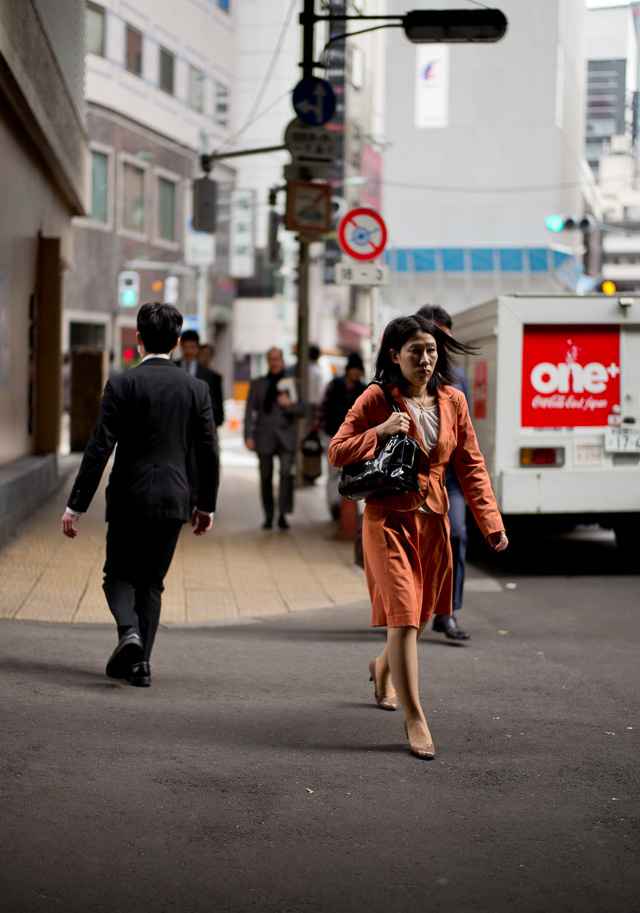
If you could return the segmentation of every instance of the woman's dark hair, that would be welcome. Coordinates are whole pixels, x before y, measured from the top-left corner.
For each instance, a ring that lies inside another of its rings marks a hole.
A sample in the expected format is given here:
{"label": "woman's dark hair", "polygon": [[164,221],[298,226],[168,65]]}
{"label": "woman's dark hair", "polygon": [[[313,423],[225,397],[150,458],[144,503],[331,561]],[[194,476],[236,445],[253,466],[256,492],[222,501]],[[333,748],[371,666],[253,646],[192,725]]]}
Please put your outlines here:
{"label": "woman's dark hair", "polygon": [[394,318],[386,327],[375,361],[375,380],[397,386],[402,389],[408,385],[398,365],[391,360],[390,349],[399,352],[405,343],[420,330],[433,336],[436,342],[438,355],[435,369],[428,382],[427,389],[431,393],[443,386],[454,382],[459,379],[450,360],[450,353],[470,354],[476,351],[475,347],[458,342],[455,338],[445,333],[430,321],[419,315]]}
{"label": "woman's dark hair", "polygon": [[154,302],[156,303],[146,303],[140,307],[137,317],[137,329],[147,352],[159,354],[170,352],[175,346],[180,336],[183,320],[182,315],[173,305]]}

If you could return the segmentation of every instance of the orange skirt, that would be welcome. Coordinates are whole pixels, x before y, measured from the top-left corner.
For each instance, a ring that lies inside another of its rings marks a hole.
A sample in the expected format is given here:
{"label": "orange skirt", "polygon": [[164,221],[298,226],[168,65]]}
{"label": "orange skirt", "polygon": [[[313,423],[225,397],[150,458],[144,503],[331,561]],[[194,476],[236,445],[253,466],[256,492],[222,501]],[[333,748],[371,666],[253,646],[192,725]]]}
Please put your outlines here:
{"label": "orange skirt", "polygon": [[366,503],[363,520],[363,546],[365,570],[372,608],[372,626],[415,626],[428,622],[434,613],[447,616],[452,614],[453,567],[449,535],[449,523],[446,515],[429,514],[416,510],[403,512],[389,510]]}

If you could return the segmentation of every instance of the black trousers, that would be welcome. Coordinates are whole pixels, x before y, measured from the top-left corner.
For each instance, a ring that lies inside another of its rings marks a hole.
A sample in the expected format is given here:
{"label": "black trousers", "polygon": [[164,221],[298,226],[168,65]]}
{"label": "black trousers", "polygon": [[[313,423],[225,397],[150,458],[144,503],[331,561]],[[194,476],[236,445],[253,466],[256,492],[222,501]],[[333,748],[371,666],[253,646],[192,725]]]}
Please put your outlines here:
{"label": "black trousers", "polygon": [[[277,454],[280,464],[279,505],[279,514],[289,514],[293,512],[293,505],[294,485],[296,468],[295,463],[295,452],[278,449]],[[275,454],[259,454],[259,459],[261,483],[261,493],[264,512],[267,518],[272,519],[274,514],[273,471]]]}
{"label": "black trousers", "polygon": [[177,519],[131,518],[109,521],[107,534],[103,589],[111,612],[118,626],[133,626],[139,628],[144,645],[144,661],[149,660],[159,622],[164,578],[170,566],[183,522]]}

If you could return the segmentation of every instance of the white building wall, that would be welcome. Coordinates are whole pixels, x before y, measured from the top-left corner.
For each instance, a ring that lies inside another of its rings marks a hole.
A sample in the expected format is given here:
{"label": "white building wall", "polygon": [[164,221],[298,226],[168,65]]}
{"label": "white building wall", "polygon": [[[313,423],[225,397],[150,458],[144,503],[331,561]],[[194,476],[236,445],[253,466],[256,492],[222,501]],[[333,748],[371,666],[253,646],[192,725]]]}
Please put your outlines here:
{"label": "white building wall", "polygon": [[[129,118],[194,149],[201,149],[203,130],[213,148],[230,136],[233,129],[235,108],[236,24],[236,3],[230,3],[230,13],[225,12],[214,1],[203,4],[194,0],[182,0],[178,3],[167,0],[100,0],[106,11],[106,57],[88,54],[85,90],[86,100],[126,114]],[[142,77],[132,74],[125,69],[125,36],[127,23],[143,34]],[[160,46],[175,54],[175,95],[171,96],[159,88],[160,66]],[[189,65],[205,73],[205,110],[201,113],[189,106]],[[229,88],[230,96],[230,121],[226,128],[214,122],[214,99],[216,81]]]}
{"label": "white building wall", "polygon": [[[389,248],[483,248],[548,248],[552,239],[544,224],[548,214],[581,212],[580,182],[585,109],[585,10],[583,0],[536,0],[535,5],[506,0],[500,6],[510,22],[506,36],[494,45],[450,45],[448,127],[420,129],[413,125],[417,46],[409,45],[401,30],[388,31],[387,136],[392,145],[386,155],[385,215],[389,226]],[[397,276],[385,298],[401,309],[437,294],[443,305],[453,311],[497,292],[558,287],[550,272],[535,274],[527,270],[526,256],[524,269],[510,276],[499,269],[474,273],[467,262],[461,274],[409,273]],[[410,292],[415,301],[394,300],[394,291]],[[389,0],[389,11],[405,10],[403,0]],[[438,6],[460,7],[457,2]]]}

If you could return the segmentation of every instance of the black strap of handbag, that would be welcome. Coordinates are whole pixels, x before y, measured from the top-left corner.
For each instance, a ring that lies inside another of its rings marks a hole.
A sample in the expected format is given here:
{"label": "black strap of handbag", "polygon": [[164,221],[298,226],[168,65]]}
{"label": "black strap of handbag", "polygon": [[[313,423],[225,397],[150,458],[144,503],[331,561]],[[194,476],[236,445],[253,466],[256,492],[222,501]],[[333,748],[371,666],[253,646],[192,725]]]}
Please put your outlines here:
{"label": "black strap of handbag", "polygon": [[380,381],[375,380],[370,382],[369,386],[375,385],[379,386],[386,398],[393,411],[398,412],[402,412],[395,401],[386,388]]}

